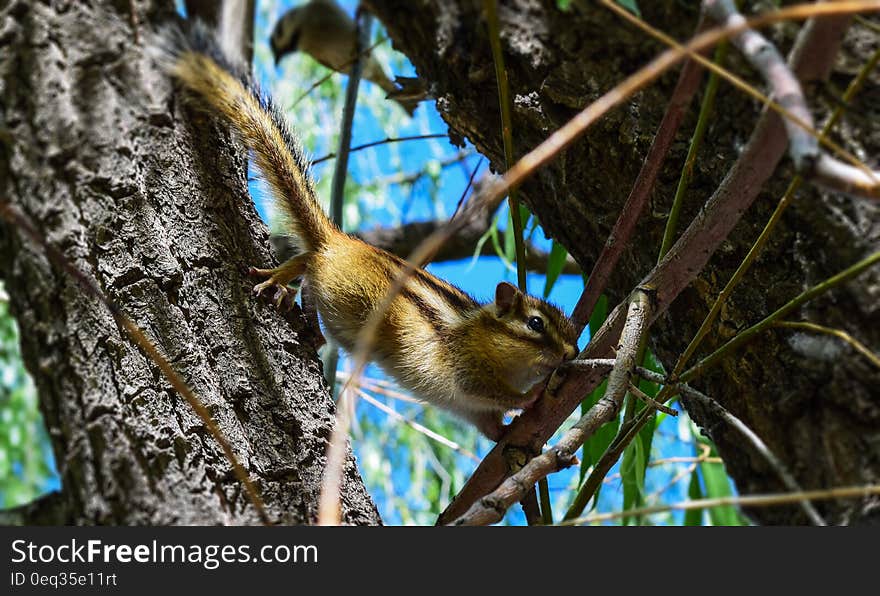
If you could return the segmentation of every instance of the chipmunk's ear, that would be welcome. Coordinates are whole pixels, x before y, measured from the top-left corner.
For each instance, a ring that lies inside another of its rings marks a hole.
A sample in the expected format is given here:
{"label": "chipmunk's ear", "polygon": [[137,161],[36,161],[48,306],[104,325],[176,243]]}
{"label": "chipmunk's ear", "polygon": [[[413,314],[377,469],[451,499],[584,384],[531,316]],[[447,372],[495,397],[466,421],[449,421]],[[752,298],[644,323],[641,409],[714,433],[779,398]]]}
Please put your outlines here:
{"label": "chipmunk's ear", "polygon": [[507,282],[502,282],[497,285],[496,289],[495,300],[496,312],[499,317],[505,315],[518,306],[522,298],[522,294],[517,287]]}

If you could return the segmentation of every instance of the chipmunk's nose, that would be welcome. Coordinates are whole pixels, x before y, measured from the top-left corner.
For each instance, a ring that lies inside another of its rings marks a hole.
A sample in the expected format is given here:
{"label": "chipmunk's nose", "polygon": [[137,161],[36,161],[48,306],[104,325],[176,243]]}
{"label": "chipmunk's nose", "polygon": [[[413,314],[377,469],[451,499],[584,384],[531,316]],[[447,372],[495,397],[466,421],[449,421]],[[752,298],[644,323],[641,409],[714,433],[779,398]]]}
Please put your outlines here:
{"label": "chipmunk's nose", "polygon": [[565,360],[572,360],[578,355],[579,351],[576,345],[567,345],[565,349],[565,354],[564,356]]}

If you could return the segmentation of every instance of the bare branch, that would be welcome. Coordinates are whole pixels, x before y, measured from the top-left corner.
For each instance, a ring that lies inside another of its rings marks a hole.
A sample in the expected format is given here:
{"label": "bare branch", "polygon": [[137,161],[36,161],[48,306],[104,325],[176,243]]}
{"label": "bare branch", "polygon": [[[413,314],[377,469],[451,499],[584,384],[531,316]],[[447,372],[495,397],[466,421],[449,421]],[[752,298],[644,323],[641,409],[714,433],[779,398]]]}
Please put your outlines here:
{"label": "bare branch", "polygon": [[[876,199],[880,198],[880,173],[854,167],[843,163],[820,150],[816,137],[804,129],[813,129],[813,119],[797,78],[776,49],[764,36],[750,28],[746,28],[732,38],[734,44],[771,87],[777,100],[794,118],[786,117],[783,122],[789,139],[789,152],[797,171],[806,178],[831,189],[856,196]],[[727,27],[745,24],[745,19],[738,11],[732,0],[704,0],[705,10],[720,24]]]}
{"label": "bare branch", "polygon": [[828,327],[805,321],[800,322],[783,321],[774,323],[774,326],[794,329],[799,330],[805,330],[832,335],[841,339],[852,346],[853,348],[864,356],[876,367],[880,369],[880,356],[872,352],[869,348],[846,332],[842,330]]}
{"label": "bare branch", "polygon": [[[674,384],[686,405],[688,399],[697,401],[706,408],[713,410],[715,414],[726,421],[751,443],[758,452],[770,465],[779,477],[788,490],[801,493],[802,489],[783,463],[749,427],[715,400],[684,383]],[[808,518],[814,525],[823,526],[827,525],[824,520],[810,503],[805,499],[800,501],[801,506]],[[641,367],[637,367],[636,372],[642,377],[657,383],[667,383],[662,375]]]}
{"label": "bare branch", "polygon": [[[384,139],[367,143],[350,148],[348,153],[352,153],[385,144],[397,143],[415,140],[420,140],[442,138],[448,138],[448,134],[439,133],[441,134],[427,134],[398,137],[387,137]],[[337,153],[333,152],[311,161],[311,165],[313,166],[337,157]]]}
{"label": "bare branch", "polygon": [[669,511],[683,511],[724,506],[761,507],[781,505],[799,502],[805,500],[825,500],[866,497],[873,495],[880,495],[880,484],[854,487],[843,487],[824,490],[818,490],[789,493],[785,493],[704,499],[632,509],[624,511],[590,515],[585,517],[564,521],[559,525],[577,525],[607,521],[626,516],[641,515],[647,515]]}
{"label": "bare branch", "polygon": [[[572,313],[571,317],[579,329],[583,329],[588,322],[597,301],[606,288],[611,275],[627,245],[654,187],[658,175],[702,78],[703,68],[693,60],[688,60],[684,64],[662,120],[631,191],[589,275],[584,289]],[[705,21],[701,18],[696,28],[696,33],[700,33],[705,27]]]}

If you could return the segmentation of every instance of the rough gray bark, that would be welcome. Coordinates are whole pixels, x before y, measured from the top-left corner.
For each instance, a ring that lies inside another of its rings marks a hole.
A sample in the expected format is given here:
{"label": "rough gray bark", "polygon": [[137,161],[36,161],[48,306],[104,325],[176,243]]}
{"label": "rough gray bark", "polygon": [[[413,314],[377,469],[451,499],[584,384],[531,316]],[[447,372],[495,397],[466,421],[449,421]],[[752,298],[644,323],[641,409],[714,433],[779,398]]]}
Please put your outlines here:
{"label": "rough gray bark", "polygon": [[[732,357],[695,384],[748,424],[792,470],[804,489],[870,483],[880,481],[880,371],[835,339],[773,330]],[[635,71],[663,48],[598,6],[583,1],[563,14],[553,0],[505,0],[501,2],[502,43],[514,101],[513,135],[521,155],[627,74]],[[673,72],[600,121],[586,135],[524,185],[521,195],[546,228],[588,272],[606,239],[654,134],[675,76]],[[498,170],[503,162],[501,127],[491,53],[479,0],[369,0],[369,4],[384,23],[396,48],[408,55],[437,98],[437,105],[453,137],[470,139]],[[767,249],[724,309],[702,353],[718,347],[740,329],[759,320],[808,287],[841,270],[880,246],[879,206],[805,188],[786,213]],[[651,331],[652,346],[667,365],[674,363],[767,219],[791,176],[786,163],[691,287],[682,294]],[[754,124],[759,106],[723,84],[707,142],[698,161],[680,224],[682,230],[720,181]],[[612,298],[621,299],[655,264],[665,221],[656,215],[669,209],[695,115],[694,108],[653,192],[654,213],[642,218],[635,242],[623,259],[608,291]],[[852,283],[808,305],[796,317],[847,330],[877,352],[880,347],[880,273],[875,269]],[[785,490],[766,462],[708,411],[692,408],[689,413],[713,436],[741,493]],[[838,134],[875,168],[880,150],[880,75],[874,73]],[[696,5],[668,0],[638,3],[647,21],[684,40],[696,26]],[[831,82],[841,90],[874,49],[869,31],[853,26]],[[879,515],[877,499],[819,504],[830,522],[862,522]],[[794,507],[753,511],[756,520],[765,523],[802,523],[802,513]],[[770,31],[785,52],[800,25],[785,24]],[[736,70],[757,81],[736,55],[731,61]],[[821,95],[810,89],[811,104],[824,113]]]}
{"label": "rough gray bark", "polygon": [[[285,317],[250,297],[246,266],[271,263],[267,229],[258,218],[247,193],[244,151],[221,129],[186,110],[171,85],[143,53],[153,24],[175,17],[173,1],[137,2],[141,46],[135,42],[127,2],[0,2],[0,194],[23,209],[76,266],[89,274],[155,341],[207,405],[259,489],[273,522],[308,523],[314,519],[334,407],[323,380],[310,333],[298,310]],[[259,521],[218,446],[199,419],[116,324],[107,309],[83,294],[10,226],[0,222],[0,268],[21,332],[25,362],[36,382],[63,483],[62,493],[24,511],[23,521],[86,524],[251,524]],[[343,520],[355,524],[380,523],[350,455],[343,490]]]}

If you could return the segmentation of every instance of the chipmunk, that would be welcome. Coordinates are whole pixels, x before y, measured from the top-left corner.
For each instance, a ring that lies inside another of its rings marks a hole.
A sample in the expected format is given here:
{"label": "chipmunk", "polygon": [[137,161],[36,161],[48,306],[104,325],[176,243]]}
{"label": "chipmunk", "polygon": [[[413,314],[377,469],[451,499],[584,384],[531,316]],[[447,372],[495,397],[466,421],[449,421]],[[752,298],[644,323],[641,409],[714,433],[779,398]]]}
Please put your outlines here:
{"label": "chipmunk", "polygon": [[[418,268],[386,312],[371,358],[417,398],[446,409],[471,422],[487,437],[497,441],[503,432],[502,417],[507,410],[528,407],[539,394],[542,381],[557,367],[578,354],[576,328],[557,306],[523,293],[507,282],[497,284],[494,301],[483,305],[458,288]],[[255,294],[286,295],[289,282],[304,277],[328,333],[347,351],[353,350],[359,331],[373,310],[381,303],[397,273],[406,265],[402,259],[342,232],[329,220],[319,204],[303,153],[271,99],[255,87],[245,69],[223,56],[208,29],[197,25],[188,36],[177,31],[164,36],[162,58],[170,75],[188,89],[200,108],[221,117],[248,147],[299,242],[302,252],[276,268],[254,270],[265,280],[254,287]]]}
{"label": "chipmunk", "polygon": [[[357,27],[353,19],[333,0],[313,0],[290,10],[277,21],[270,37],[271,50],[277,65],[284,56],[300,50],[309,55],[322,65],[335,71],[348,74],[356,57]],[[376,57],[370,54],[364,62],[363,77],[381,87],[387,93],[386,97],[396,101],[411,117],[420,100],[427,96],[424,90],[414,91],[420,89],[418,79],[400,76],[397,81],[403,84],[401,89],[388,76]]]}

